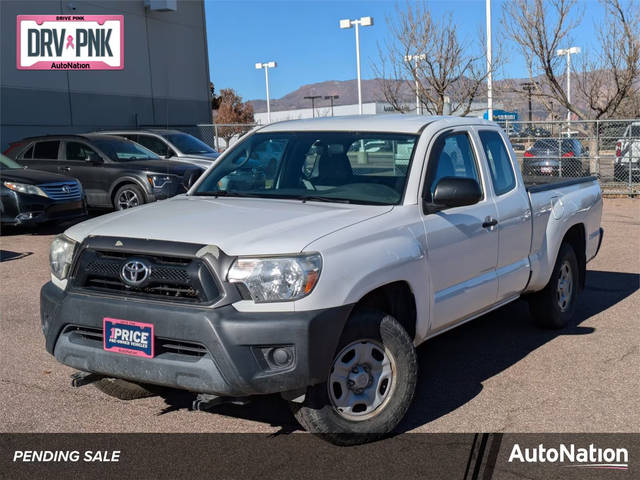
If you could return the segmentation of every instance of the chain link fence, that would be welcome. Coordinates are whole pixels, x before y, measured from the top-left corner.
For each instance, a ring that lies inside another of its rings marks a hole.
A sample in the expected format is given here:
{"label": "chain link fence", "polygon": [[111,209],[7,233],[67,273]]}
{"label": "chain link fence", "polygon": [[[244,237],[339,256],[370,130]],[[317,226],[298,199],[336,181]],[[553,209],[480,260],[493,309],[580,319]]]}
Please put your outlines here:
{"label": "chain link fence", "polygon": [[627,120],[563,121],[504,121],[502,125],[511,141],[524,175],[570,177],[576,177],[593,175],[599,178],[604,192],[612,194],[640,194],[640,119]]}
{"label": "chain link fence", "polygon": [[238,141],[244,135],[257,126],[257,124],[198,124],[199,136],[202,140],[220,152],[224,151]]}

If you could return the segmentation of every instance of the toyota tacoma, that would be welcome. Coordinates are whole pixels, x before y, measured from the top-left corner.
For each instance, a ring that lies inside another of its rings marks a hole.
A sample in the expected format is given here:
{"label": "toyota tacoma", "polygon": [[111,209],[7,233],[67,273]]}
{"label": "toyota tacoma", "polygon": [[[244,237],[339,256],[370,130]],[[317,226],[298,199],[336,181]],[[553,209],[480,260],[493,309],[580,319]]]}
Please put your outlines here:
{"label": "toyota tacoma", "polygon": [[[41,290],[41,317],[47,351],[62,363],[80,371],[104,391],[122,397],[159,386],[193,391],[204,401],[281,393],[303,427],[337,443],[356,443],[380,437],[396,428],[412,402],[418,374],[416,347],[431,338],[521,297],[528,301],[533,318],[543,327],[561,329],[570,322],[585,280],[587,262],[596,255],[603,239],[601,190],[595,178],[522,178],[507,136],[496,124],[479,119],[393,115],[312,119],[276,123],[256,129],[218,159],[187,193],[164,201],[98,217],[74,226],[53,241],[51,248],[51,280]],[[261,149],[278,151],[273,177],[266,183],[261,170],[255,183],[227,181]],[[374,142],[381,148],[367,151]]]}

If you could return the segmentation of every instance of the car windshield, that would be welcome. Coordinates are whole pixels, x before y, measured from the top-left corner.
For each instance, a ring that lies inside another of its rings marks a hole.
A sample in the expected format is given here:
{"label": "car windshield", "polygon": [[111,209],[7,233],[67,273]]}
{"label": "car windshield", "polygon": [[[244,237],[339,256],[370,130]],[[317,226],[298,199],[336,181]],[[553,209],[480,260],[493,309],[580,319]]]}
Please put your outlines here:
{"label": "car windshield", "polygon": [[406,184],[407,176],[417,139],[417,135],[380,133],[350,132],[277,132],[254,134],[235,146],[217,166],[209,173],[196,190],[195,195],[276,198],[345,203],[393,205],[401,202]]}
{"label": "car windshield", "polygon": [[198,139],[186,133],[176,133],[174,134],[166,134],[162,136],[173,144],[177,149],[186,154],[205,154],[216,153],[210,146]]}
{"label": "car windshield", "polygon": [[91,140],[95,146],[101,150],[111,159],[116,162],[137,160],[144,159],[160,159],[155,153],[136,143],[128,140],[121,140],[114,138],[108,138],[100,139],[96,138]]}
{"label": "car windshield", "polygon": [[23,166],[13,160],[9,158],[4,155],[0,154],[0,169],[19,169],[23,168]]}

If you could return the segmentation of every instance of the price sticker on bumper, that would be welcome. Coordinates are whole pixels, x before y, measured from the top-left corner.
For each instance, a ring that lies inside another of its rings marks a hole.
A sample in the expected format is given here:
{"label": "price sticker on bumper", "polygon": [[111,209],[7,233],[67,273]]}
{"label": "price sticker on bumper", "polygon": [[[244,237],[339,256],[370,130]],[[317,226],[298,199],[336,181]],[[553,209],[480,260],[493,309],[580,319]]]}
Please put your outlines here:
{"label": "price sticker on bumper", "polygon": [[104,318],[103,323],[104,329],[103,344],[104,350],[109,351],[143,357],[150,358],[154,357],[154,344],[153,340],[154,326],[150,324],[118,319],[108,318]]}

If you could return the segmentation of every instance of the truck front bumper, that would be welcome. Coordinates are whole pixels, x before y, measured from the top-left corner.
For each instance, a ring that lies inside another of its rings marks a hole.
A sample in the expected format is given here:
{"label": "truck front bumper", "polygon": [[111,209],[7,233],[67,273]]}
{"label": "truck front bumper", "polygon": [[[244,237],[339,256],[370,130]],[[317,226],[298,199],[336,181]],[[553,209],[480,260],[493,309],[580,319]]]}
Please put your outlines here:
{"label": "truck front bumper", "polygon": [[[246,396],[299,390],[326,380],[339,339],[352,307],[348,306],[305,312],[271,312],[241,313],[230,305],[212,308],[157,302],[148,302],[64,291],[49,282],[41,289],[41,321],[47,349],[61,363],[80,370],[133,381],[225,396]],[[102,325],[106,317],[154,324],[155,357],[147,358],[103,350]]]}

